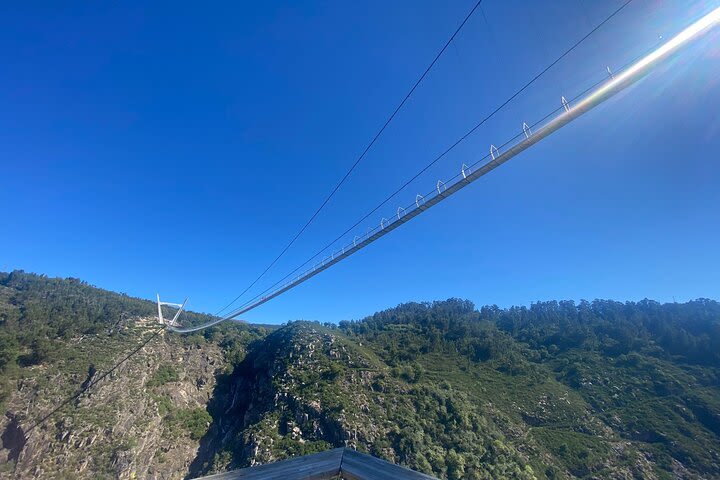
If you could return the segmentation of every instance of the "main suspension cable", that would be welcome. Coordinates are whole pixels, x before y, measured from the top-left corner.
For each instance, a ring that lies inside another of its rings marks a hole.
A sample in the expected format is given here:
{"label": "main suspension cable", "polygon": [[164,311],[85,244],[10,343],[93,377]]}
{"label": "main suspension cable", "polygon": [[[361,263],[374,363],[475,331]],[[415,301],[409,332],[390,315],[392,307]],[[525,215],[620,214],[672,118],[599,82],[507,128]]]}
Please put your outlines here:
{"label": "main suspension cable", "polygon": [[[572,45],[517,90],[508,98],[482,119],[448,147],[367,213],[342,233],[306,261],[270,287],[238,308],[239,309],[257,299],[265,293],[281,283],[320,255],[334,244],[356,228],[401,192],[414,181],[468,138],[483,125],[506,107],[569,54],[576,49],[603,26],[627,7],[634,0],[626,0],[623,4],[581,38]],[[225,307],[222,312],[234,303],[253,286],[245,290],[229,305]],[[253,284],[257,283],[259,277]],[[479,1],[475,8],[479,5]]]}
{"label": "main suspension cable", "polygon": [[217,316],[231,306],[246,293],[273,267],[310,225],[352,173],[403,107],[443,54],[481,4],[482,0],[478,0],[473,7],[433,59],[402,100],[342,178],[335,186],[330,193],[307,221],[291,240],[262,272],[256,279],[228,304],[214,314]]}

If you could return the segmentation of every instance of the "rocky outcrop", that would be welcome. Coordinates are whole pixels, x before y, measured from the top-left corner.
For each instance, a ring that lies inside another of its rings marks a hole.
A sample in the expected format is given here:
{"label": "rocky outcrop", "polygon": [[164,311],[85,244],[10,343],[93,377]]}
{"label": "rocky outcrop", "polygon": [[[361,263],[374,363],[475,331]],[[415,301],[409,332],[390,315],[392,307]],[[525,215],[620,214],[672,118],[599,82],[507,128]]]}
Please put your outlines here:
{"label": "rocky outcrop", "polygon": [[[452,334],[457,341],[442,341],[434,327],[423,333],[415,311],[411,321],[374,325],[339,326],[297,321],[272,331],[252,326],[228,325],[193,336],[161,335],[103,379],[103,372],[145,340],[155,327],[154,319],[123,316],[113,327],[57,340],[51,357],[4,372],[1,400],[8,411],[0,419],[0,479],[59,478],[181,479],[275,461],[337,447],[349,447],[445,479],[517,478],[661,478],[668,470],[677,478],[716,478],[717,448],[697,449],[696,457],[710,465],[703,477],[685,456],[673,426],[702,427],[698,444],[715,445],[718,422],[714,387],[717,376],[701,379],[710,385],[687,390],[686,396],[654,397],[632,385],[651,386],[658,368],[624,368],[633,358],[607,359],[590,351],[555,358],[543,347],[535,353],[525,344],[515,344],[503,333],[485,328],[473,335]],[[83,385],[90,391],[68,402],[36,427],[35,423]],[[635,402],[633,410],[611,408],[613,402],[633,400],[638,392],[654,402]],[[662,365],[677,378],[692,378],[668,362]],[[656,365],[662,360],[647,356]]]}
{"label": "rocky outcrop", "polygon": [[[204,411],[214,389],[217,375],[224,366],[223,351],[215,344],[191,345],[172,337],[161,336],[78,399],[65,406],[45,422],[33,428],[39,412],[47,412],[62,401],[67,392],[93,381],[101,367],[92,366],[81,381],[78,375],[53,372],[52,366],[44,366],[31,377],[18,381],[17,388],[6,402],[7,413],[0,424],[2,439],[0,478],[139,478],[160,479],[183,478],[187,473],[191,460],[196,457],[200,438],[193,439],[183,423],[187,416],[184,412]],[[144,338],[153,320],[137,319],[122,332],[117,332],[118,359],[125,355],[126,346]],[[93,338],[87,337],[73,344],[72,352],[94,349]],[[175,372],[177,376],[166,382],[158,381],[155,376],[161,367]]]}
{"label": "rocky outcrop", "polygon": [[[361,352],[339,333],[312,323],[297,322],[274,332],[258,343],[231,375],[219,382],[209,409],[213,417],[213,423],[191,468],[191,474],[197,475],[271,462],[293,455],[309,453],[333,447],[348,446],[370,451],[376,439],[385,437],[391,427],[385,414],[377,415],[383,407],[383,399],[372,394],[378,375],[385,377],[387,368],[366,352]],[[404,388],[398,383],[393,389],[399,393]]]}

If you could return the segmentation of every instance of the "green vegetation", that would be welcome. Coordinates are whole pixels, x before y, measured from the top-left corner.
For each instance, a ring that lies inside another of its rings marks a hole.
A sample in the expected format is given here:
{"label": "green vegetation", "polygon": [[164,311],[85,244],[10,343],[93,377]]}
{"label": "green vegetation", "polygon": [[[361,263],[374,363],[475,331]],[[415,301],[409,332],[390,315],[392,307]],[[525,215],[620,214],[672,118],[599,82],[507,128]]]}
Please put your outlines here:
{"label": "green vegetation", "polygon": [[[687,476],[691,478],[720,477],[720,303],[702,299],[680,305],[651,302],[547,302],[507,309],[490,306],[476,310],[470,302],[460,300],[402,305],[356,322],[341,322],[339,326],[297,322],[271,334],[240,365],[229,381],[249,385],[270,381],[285,396],[266,399],[276,405],[267,411],[251,412],[242,403],[235,414],[256,419],[231,442],[231,451],[221,448],[217,453],[226,467],[247,465],[248,457],[234,455],[244,445],[255,444],[272,458],[282,458],[307,443],[324,440],[341,447],[349,436],[356,448],[444,478],[526,478]],[[306,405],[320,405],[321,412],[282,398],[302,398]]]}
{"label": "green vegetation", "polygon": [[532,434],[536,441],[546,446],[568,469],[573,474],[580,477],[588,475],[592,471],[602,470],[602,463],[608,459],[610,452],[609,444],[601,438],[572,430],[554,429],[539,427],[532,430]]}
{"label": "green vegetation", "polygon": [[189,435],[193,440],[198,440],[204,436],[207,431],[212,419],[208,412],[203,408],[196,408],[192,409],[180,410],[173,414],[169,421],[173,422],[177,422]]}
{"label": "green vegetation", "polygon": [[[25,451],[35,455],[33,460],[18,461],[24,445],[23,431],[77,391],[95,380],[157,331],[156,306],[151,302],[98,289],[76,279],[58,279],[16,271],[11,273],[0,273],[0,405],[8,411],[0,421],[0,432],[3,437],[0,458],[6,458],[0,473],[9,472],[10,477],[25,478],[38,467],[44,469],[42,475],[54,478],[118,478],[119,469],[137,454],[143,438],[158,428],[162,435],[174,438],[173,445],[182,446],[198,441],[206,432],[211,419],[204,406],[196,407],[198,399],[204,402],[204,393],[178,403],[183,388],[196,393],[212,380],[213,366],[201,363],[212,361],[204,349],[210,349],[218,369],[229,368],[241,361],[249,344],[266,335],[266,329],[238,323],[222,325],[195,335],[159,335],[142,351],[76,401],[69,402],[37,428]],[[171,453],[158,451],[157,464],[165,463],[170,470],[179,461]],[[207,321],[210,317],[189,312],[183,320],[190,323]],[[171,360],[173,352],[185,352],[183,360],[196,362],[176,365]],[[155,418],[154,403],[163,421],[158,424]],[[76,475],[76,469],[84,465],[85,473]]]}
{"label": "green vegetation", "polygon": [[152,387],[164,385],[171,382],[175,382],[179,380],[179,375],[176,369],[171,365],[161,365],[148,382],[147,385],[148,387]]}
{"label": "green vegetation", "polygon": [[[237,467],[345,445],[447,479],[644,478],[720,478],[720,304],[705,298],[679,305],[651,302],[545,302],[505,309],[490,305],[477,309],[468,301],[452,299],[444,302],[412,303],[339,325],[297,322],[278,329],[228,324],[191,335],[162,338],[169,349],[185,348],[196,352],[213,348],[225,358],[216,368],[215,386],[205,407],[183,401],[176,390],[187,378],[187,364],[168,359],[140,367],[147,388],[138,387],[160,414],[165,441],[200,441],[202,446],[190,474]],[[75,279],[54,279],[20,272],[0,273],[0,402],[17,393],[19,385],[37,392],[36,398],[62,399],[111,365],[154,330],[155,306],[150,302],[97,289]],[[59,430],[67,417],[77,425],[110,428],[116,417],[111,405],[68,405],[52,420]],[[113,463],[133,453],[137,446],[129,436],[109,446],[100,440],[89,448],[97,477],[114,476]],[[48,411],[48,403],[18,419],[25,424]],[[165,466],[173,461],[172,452],[156,452],[154,461]],[[191,322],[203,321],[207,316],[188,314]]]}
{"label": "green vegetation", "polygon": [[[52,366],[59,373],[70,374],[83,381],[90,369],[100,371],[111,366],[121,354],[139,343],[139,339],[158,326],[151,321],[157,314],[156,306],[152,302],[100,289],[74,278],[61,279],[15,271],[10,273],[0,273],[0,407],[7,397],[14,381],[32,374],[33,367]],[[200,346],[209,341],[220,345],[232,365],[240,361],[248,344],[266,334],[266,328],[245,327],[238,323],[230,325],[222,325],[191,336],[178,336],[173,339],[180,344]],[[178,372],[168,365],[160,367],[149,382],[149,386],[157,386],[178,380]],[[187,312],[183,320],[189,324],[207,322],[211,316]],[[133,320],[141,317],[151,319],[147,326],[136,326]],[[70,383],[64,386],[67,394],[73,392],[79,385]],[[93,338],[80,347],[79,340]],[[41,377],[36,380],[42,384],[47,381],[47,377]]]}
{"label": "green vegetation", "polygon": [[[620,303],[611,301],[534,303],[531,307],[502,309],[492,306],[476,310],[468,301],[454,300],[429,304],[406,304],[356,322],[341,322],[339,330],[355,342],[365,345],[390,365],[393,376],[413,386],[408,392],[425,423],[405,425],[393,447],[409,465],[418,454],[430,462],[433,472],[453,477],[448,459],[459,458],[467,479],[479,449],[466,443],[484,443],[472,437],[474,421],[470,415],[484,405],[499,410],[479,414],[485,421],[492,420],[507,439],[508,426],[525,424],[529,434],[518,449],[555,459],[558,463],[530,459],[537,478],[563,476],[610,476],[619,469],[638,475],[641,458],[649,459],[655,474],[673,476],[678,462],[702,478],[720,476],[720,389],[720,303],[703,299],[683,304],[660,304],[650,301]],[[431,447],[416,447],[426,437],[440,440],[446,452],[434,458]],[[462,420],[446,415],[450,398],[453,412],[462,412]],[[441,393],[445,401],[427,407]],[[393,420],[400,426],[409,414]],[[482,462],[497,460],[486,456]]]}

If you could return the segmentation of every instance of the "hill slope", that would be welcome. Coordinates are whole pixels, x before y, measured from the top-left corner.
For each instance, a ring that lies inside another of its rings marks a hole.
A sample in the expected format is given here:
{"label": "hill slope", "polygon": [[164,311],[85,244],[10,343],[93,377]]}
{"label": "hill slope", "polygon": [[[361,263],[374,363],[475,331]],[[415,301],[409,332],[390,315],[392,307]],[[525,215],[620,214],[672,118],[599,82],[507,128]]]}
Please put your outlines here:
{"label": "hill slope", "polygon": [[[150,338],[157,329],[156,308],[153,303],[94,288],[76,279],[54,279],[17,272],[0,275],[0,401],[6,414],[0,419],[0,478],[183,478],[197,451],[199,440],[205,433],[210,418],[206,410],[217,376],[226,369],[232,369],[233,359],[244,357],[244,346],[266,334],[265,329],[243,325],[227,326],[207,333],[212,342],[201,336],[176,336],[165,333],[151,340],[141,351],[78,399],[70,402],[36,428],[35,423],[83,386],[96,380],[113,365]],[[202,320],[196,315],[190,314],[191,320]]]}
{"label": "hill slope", "polygon": [[106,369],[143,340],[155,329],[152,303],[96,289],[76,280],[58,280],[16,272],[0,275],[0,398],[7,413],[1,421],[0,477],[183,478],[346,445],[445,478],[720,478],[720,304],[706,299],[682,304],[596,302],[549,302],[521,308],[475,307],[464,300],[402,305],[361,320],[331,325],[297,322],[275,330],[239,324],[224,325],[193,336],[161,335],[89,392],[28,433],[29,428],[65,396]]}

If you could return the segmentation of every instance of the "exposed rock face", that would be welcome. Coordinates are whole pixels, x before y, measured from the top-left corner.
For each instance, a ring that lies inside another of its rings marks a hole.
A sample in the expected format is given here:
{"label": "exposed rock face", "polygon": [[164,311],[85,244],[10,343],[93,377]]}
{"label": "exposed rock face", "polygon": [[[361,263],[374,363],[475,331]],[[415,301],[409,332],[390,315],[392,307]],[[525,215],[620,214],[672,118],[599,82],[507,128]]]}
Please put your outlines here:
{"label": "exposed rock face", "polygon": [[[334,337],[309,324],[298,323],[279,330],[271,334],[252,350],[234,372],[219,383],[209,410],[214,417],[214,422],[191,469],[191,473],[197,475],[211,471],[265,463],[294,454],[320,451],[333,446],[350,444],[351,436],[347,423],[343,421],[342,415],[329,415],[317,395],[306,397],[297,394],[307,385],[306,372],[327,374],[328,358],[337,352]],[[341,392],[336,392],[339,400]]]}
{"label": "exposed rock face", "polygon": [[[430,472],[432,468],[423,457],[413,458],[398,455],[396,448],[401,439],[400,431],[406,425],[432,421],[415,403],[418,394],[405,382],[393,377],[388,366],[371,352],[350,341],[339,331],[323,328],[316,324],[298,322],[272,333],[246,357],[230,377],[219,384],[210,409],[214,422],[203,443],[198,457],[191,467],[191,474],[197,475],[254,465],[340,446],[348,446],[392,461]],[[468,429],[468,440],[477,442],[480,449],[495,436],[503,436],[496,425],[481,419],[471,412],[458,412],[458,415],[469,415],[482,424],[451,427]],[[505,447],[505,455],[521,465],[526,463],[526,454],[511,447]],[[443,452],[441,439],[427,437],[426,441],[436,444],[439,451]],[[534,478],[518,470],[513,478]],[[487,437],[478,436],[481,429],[486,429]],[[431,399],[443,403],[449,398]]]}
{"label": "exposed rock face", "polygon": [[[436,388],[405,381],[370,350],[348,340],[342,332],[301,321],[275,331],[249,345],[247,355],[232,368],[221,346],[210,341],[197,345],[172,336],[159,338],[84,395],[33,430],[30,411],[50,411],[66,389],[52,389],[52,384],[91,382],[104,368],[93,368],[68,379],[47,369],[50,381],[40,386],[41,374],[21,381],[7,404],[8,412],[0,424],[3,444],[0,460],[11,466],[0,474],[0,478],[60,478],[179,479],[263,463],[344,445],[420,470],[454,478],[463,478],[445,465],[446,473],[437,471],[455,451],[445,449],[435,423],[439,414],[449,435],[464,435],[470,451],[477,452],[479,465],[487,464],[487,473],[477,469],[470,478],[537,478],[527,462],[540,458],[561,477],[588,476],[588,472],[567,470],[533,440],[529,429],[547,424],[559,416],[581,425],[590,435],[608,435],[608,427],[574,404],[570,409],[569,392],[558,395],[541,394],[535,404],[514,406],[521,421],[491,403],[475,404],[466,395],[447,386]],[[128,323],[124,329],[134,342],[146,335],[153,321],[140,319]],[[635,459],[634,472],[646,478],[655,478],[651,460],[641,456]],[[628,468],[609,464],[608,469],[623,478],[634,475]],[[420,445],[431,454],[412,455],[412,441]],[[620,453],[629,443],[615,442]],[[679,463],[675,469],[681,474],[684,467]]]}
{"label": "exposed rock face", "polygon": [[[61,401],[67,388],[53,388],[53,385],[78,384],[77,380],[48,372],[49,380],[46,385],[38,385],[34,379],[20,381],[17,390],[6,403],[7,413],[1,423],[3,460],[13,466],[12,470],[0,474],[0,478],[153,478],[160,479],[183,478],[198,450],[198,440],[190,437],[177,417],[179,412],[204,411],[213,391],[218,371],[224,367],[223,355],[216,345],[207,342],[201,348],[180,343],[171,338],[159,338],[147,345],[141,352],[44,423],[33,429],[30,411],[49,411]],[[162,384],[152,380],[161,366],[177,371],[177,378]],[[148,321],[134,322],[132,338],[141,337]],[[93,367],[83,385],[88,384],[97,373]],[[80,341],[80,349],[86,342],[89,349],[93,339],[88,337]]]}

